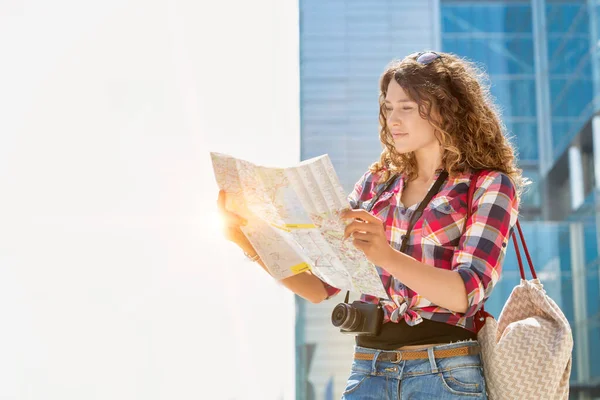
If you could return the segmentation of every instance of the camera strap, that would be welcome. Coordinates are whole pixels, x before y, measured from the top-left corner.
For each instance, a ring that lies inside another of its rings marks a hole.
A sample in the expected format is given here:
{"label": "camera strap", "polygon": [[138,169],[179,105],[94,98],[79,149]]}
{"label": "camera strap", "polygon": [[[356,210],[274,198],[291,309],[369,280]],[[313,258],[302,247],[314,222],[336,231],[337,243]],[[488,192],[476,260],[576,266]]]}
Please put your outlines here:
{"label": "camera strap", "polygon": [[409,238],[413,228],[416,223],[422,215],[424,210],[432,199],[439,191],[444,182],[448,176],[448,172],[444,170],[440,175],[434,184],[430,189],[423,200],[420,203],[417,209],[413,214],[410,221],[405,235],[402,242],[400,251],[404,253],[408,245]]}
{"label": "camera strap", "polygon": [[[440,173],[440,174],[436,181],[432,186],[411,217],[407,230],[403,238],[401,245],[400,252],[405,253],[408,246],[408,244],[413,227],[422,215],[424,210],[433,198],[439,191],[446,180],[448,176],[448,172],[445,170]],[[390,277],[385,288],[386,292],[389,296],[389,290],[394,278],[390,274]]]}
{"label": "camera strap", "polygon": [[[402,241],[400,251],[404,253],[408,247],[408,243],[413,227],[422,215],[424,210],[435,195],[437,194],[448,177],[448,172],[444,169],[440,174],[436,181],[432,186],[422,201],[420,202],[418,207],[411,217],[406,233]],[[366,211],[370,212],[381,195],[388,190],[400,175],[396,175],[389,179],[387,183],[382,190],[379,191],[373,198],[370,203],[369,207],[366,208]],[[390,274],[390,278],[385,288],[388,295],[393,278]],[[346,295],[345,303],[348,303],[349,297],[349,290]]]}

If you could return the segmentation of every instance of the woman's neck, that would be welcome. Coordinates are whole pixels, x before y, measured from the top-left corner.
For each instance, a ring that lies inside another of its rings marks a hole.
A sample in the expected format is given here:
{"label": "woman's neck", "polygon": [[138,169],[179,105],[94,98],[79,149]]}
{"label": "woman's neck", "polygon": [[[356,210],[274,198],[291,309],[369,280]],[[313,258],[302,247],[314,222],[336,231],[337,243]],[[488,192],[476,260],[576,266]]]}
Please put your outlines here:
{"label": "woman's neck", "polygon": [[437,170],[442,167],[442,155],[441,146],[438,145],[433,148],[423,149],[416,152],[415,153],[417,164],[417,176],[414,180],[419,182],[426,183],[435,178]]}

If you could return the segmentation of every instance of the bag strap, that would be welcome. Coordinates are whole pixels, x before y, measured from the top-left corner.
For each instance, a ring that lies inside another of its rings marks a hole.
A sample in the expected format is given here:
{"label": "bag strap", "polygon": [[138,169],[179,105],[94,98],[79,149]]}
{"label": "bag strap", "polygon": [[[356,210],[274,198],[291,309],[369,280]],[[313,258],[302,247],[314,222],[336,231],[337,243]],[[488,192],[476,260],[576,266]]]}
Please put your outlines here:
{"label": "bag strap", "polygon": [[[467,214],[464,227],[463,228],[463,234],[465,234],[467,222],[472,217],[472,209],[474,193],[477,187],[477,181],[484,171],[480,170],[472,174],[467,197]],[[537,280],[537,276],[533,264],[521,227],[520,223],[517,218],[516,226],[530,269],[533,278]],[[515,248],[520,271],[521,279],[526,280],[523,263],[518,243],[514,229],[511,235]],[[485,323],[485,319],[487,316],[491,317],[493,316],[484,310],[484,305],[482,307],[475,316],[474,321],[477,333],[482,328]]]}
{"label": "bag strap", "polygon": [[[517,219],[516,225],[523,247],[533,279],[537,279],[537,275],[532,262],[531,257],[519,222]],[[513,229],[512,235],[513,241],[516,251],[521,277],[524,281],[526,279],[522,260],[518,244],[514,230]]]}

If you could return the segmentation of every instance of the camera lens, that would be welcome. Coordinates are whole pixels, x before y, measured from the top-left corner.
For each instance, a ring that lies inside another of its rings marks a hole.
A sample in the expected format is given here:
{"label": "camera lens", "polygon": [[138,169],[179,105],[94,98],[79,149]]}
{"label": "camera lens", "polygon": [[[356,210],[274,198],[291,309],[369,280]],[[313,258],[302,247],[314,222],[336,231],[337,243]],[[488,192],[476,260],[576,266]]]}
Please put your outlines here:
{"label": "camera lens", "polygon": [[344,303],[339,303],[333,310],[331,318],[332,324],[337,327],[343,330],[348,331],[354,331],[359,327],[362,320],[362,315],[359,310],[352,306],[348,304]]}

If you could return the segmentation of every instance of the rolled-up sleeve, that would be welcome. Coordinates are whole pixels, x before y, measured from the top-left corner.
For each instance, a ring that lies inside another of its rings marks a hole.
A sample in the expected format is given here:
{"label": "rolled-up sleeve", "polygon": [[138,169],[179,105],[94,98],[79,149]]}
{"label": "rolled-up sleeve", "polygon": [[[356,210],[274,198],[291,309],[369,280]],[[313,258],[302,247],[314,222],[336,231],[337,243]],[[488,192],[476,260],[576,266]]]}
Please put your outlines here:
{"label": "rolled-up sleeve", "polygon": [[468,307],[463,316],[470,317],[476,314],[481,308],[484,302],[490,295],[495,285],[499,281],[506,250],[512,230],[517,220],[518,212],[518,202],[514,185],[508,176],[499,172],[490,172],[479,177],[473,201],[471,217],[466,222],[465,232],[460,241],[458,249],[453,256],[452,269],[459,273],[464,282],[467,294]]}
{"label": "rolled-up sleeve", "polygon": [[325,282],[321,281],[327,293],[327,295],[326,300],[327,300],[337,295],[341,290],[332,286]]}
{"label": "rolled-up sleeve", "polygon": [[373,182],[377,177],[373,175],[369,172],[366,172],[356,183],[353,190],[347,197],[350,208],[354,209],[359,208],[360,201],[363,200],[363,194],[369,192],[373,183]]}

